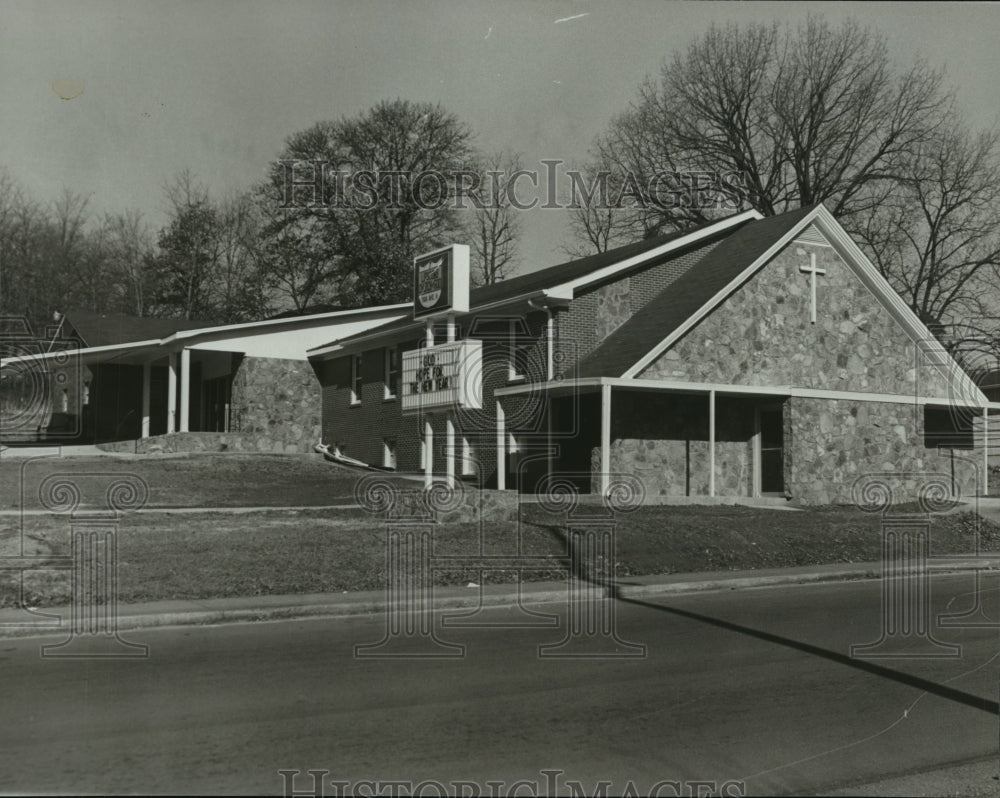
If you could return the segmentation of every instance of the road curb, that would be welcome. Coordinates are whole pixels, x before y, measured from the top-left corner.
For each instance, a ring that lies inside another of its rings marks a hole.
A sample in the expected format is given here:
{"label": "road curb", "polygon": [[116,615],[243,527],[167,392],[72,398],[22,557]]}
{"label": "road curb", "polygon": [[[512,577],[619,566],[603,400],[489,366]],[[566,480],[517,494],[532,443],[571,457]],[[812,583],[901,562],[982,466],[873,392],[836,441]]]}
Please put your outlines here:
{"label": "road curb", "polygon": [[645,585],[624,585],[617,588],[616,595],[621,598],[630,598],[722,590],[733,590],[794,584],[849,581],[878,578],[880,573],[870,570],[857,570],[823,574],[778,575],[762,577],[724,578],[695,582],[681,582]]}
{"label": "road curb", "polygon": [[[385,599],[340,600],[327,603],[295,604],[225,609],[213,609],[147,614],[119,615],[116,629],[120,632],[139,629],[175,626],[196,626],[318,618],[345,618],[382,614],[388,612],[389,602]],[[562,602],[567,601],[567,588],[557,590],[519,591],[495,594],[441,597],[427,602],[419,601],[408,604],[413,609],[420,609],[429,603],[431,610],[470,609]],[[68,623],[13,623],[6,625],[0,620],[0,638],[35,637],[56,635],[67,632]],[[66,606],[43,611],[65,617],[70,613]]]}
{"label": "road curb", "polygon": [[[205,608],[151,613],[119,613],[116,629],[122,631],[171,626],[189,626],[320,618],[356,617],[387,613],[391,602],[384,595],[352,598],[349,594],[332,595],[329,602],[263,604],[239,607],[213,608],[211,599],[189,602]],[[622,584],[600,588],[604,598],[635,599],[716,591],[726,591],[799,584],[872,580],[882,577],[878,564],[866,564],[860,567],[838,570],[735,576],[685,580],[684,575],[674,575],[665,581],[646,584]],[[429,604],[432,611],[459,609],[483,609],[509,606],[565,602],[570,599],[568,584],[535,583],[537,588],[529,583],[508,591],[498,584],[496,593],[481,589],[465,595],[438,596],[427,602],[419,601],[408,604],[413,609],[420,609]],[[60,623],[5,621],[2,616],[13,611],[0,611],[0,638],[32,637],[56,635],[68,631],[69,606],[36,611],[60,616]],[[935,574],[1000,570],[1000,558],[983,558],[969,561],[933,565]],[[899,574],[916,573],[917,569],[898,571]]]}

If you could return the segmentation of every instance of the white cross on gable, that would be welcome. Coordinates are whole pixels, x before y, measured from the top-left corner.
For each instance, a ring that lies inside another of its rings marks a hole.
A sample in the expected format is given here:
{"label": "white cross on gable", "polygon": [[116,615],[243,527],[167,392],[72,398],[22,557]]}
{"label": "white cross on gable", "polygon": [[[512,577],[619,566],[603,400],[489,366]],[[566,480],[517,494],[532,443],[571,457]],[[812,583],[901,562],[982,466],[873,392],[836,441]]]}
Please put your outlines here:
{"label": "white cross on gable", "polygon": [[799,265],[800,272],[806,273],[810,273],[811,293],[811,313],[810,315],[811,323],[815,324],[817,319],[817,275],[826,275],[826,270],[817,266],[815,253],[810,253],[810,261],[809,265]]}

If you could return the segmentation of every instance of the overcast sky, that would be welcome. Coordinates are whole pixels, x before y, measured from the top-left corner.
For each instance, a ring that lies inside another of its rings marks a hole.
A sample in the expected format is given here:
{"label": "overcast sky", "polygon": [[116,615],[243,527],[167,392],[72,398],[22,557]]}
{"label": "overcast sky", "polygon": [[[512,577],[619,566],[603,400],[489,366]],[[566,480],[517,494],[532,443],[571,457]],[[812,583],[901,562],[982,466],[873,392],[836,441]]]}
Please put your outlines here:
{"label": "overcast sky", "polygon": [[[320,120],[358,114],[384,98],[439,102],[474,128],[480,148],[520,150],[526,168],[535,168],[543,157],[580,161],[610,118],[627,106],[643,76],[657,71],[662,58],[701,34],[712,21],[796,21],[813,11],[836,21],[850,15],[887,33],[894,57],[906,61],[918,54],[947,69],[965,114],[978,125],[993,124],[1000,111],[1000,5],[968,3],[717,3],[430,0],[407,2],[360,0],[257,2],[250,0],[64,0],[0,1],[0,161],[39,201],[53,200],[64,186],[89,195],[96,213],[139,207],[156,228],[164,222],[162,187],[178,171],[189,167],[218,196],[258,181],[288,135]],[[564,212],[538,210],[526,215],[522,271],[565,260],[559,248],[568,235]],[[77,81],[85,90],[73,100],[61,100],[52,88],[57,80]]]}

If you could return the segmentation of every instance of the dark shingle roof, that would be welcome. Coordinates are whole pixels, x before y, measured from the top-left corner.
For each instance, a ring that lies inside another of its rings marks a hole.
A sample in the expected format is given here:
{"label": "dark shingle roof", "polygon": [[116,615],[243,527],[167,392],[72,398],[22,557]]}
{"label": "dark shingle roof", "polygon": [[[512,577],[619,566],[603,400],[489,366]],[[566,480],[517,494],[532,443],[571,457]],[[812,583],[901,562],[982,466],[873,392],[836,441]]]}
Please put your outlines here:
{"label": "dark shingle roof", "polygon": [[[601,269],[637,256],[717,224],[722,220],[718,220],[698,227],[649,238],[593,255],[566,262],[471,290],[469,300],[471,312],[480,307],[560,285],[595,272]],[[374,334],[388,334],[414,326],[413,318],[407,316],[339,340],[337,343],[348,343],[357,338],[366,338]]]}
{"label": "dark shingle roof", "polygon": [[745,224],[729,235],[713,249],[610,335],[580,363],[577,372],[577,377],[620,376],[689,318],[757,259],[817,206],[813,205]]}
{"label": "dark shingle roof", "polygon": [[479,287],[470,291],[470,307],[488,304],[562,284],[589,274],[603,268],[639,255],[718,223],[718,221],[694,228],[653,237],[609,250],[501,281],[492,285]]}
{"label": "dark shingle roof", "polygon": [[81,310],[74,310],[66,312],[66,319],[86,347],[97,347],[164,338],[181,330],[199,329],[218,325],[202,320],[166,319],[136,317],[119,314],[104,314]]}
{"label": "dark shingle roof", "polygon": [[342,305],[337,305],[325,303],[321,303],[308,306],[301,310],[290,309],[268,317],[264,320],[277,320],[297,318],[314,315],[331,313],[364,308],[356,306]]}

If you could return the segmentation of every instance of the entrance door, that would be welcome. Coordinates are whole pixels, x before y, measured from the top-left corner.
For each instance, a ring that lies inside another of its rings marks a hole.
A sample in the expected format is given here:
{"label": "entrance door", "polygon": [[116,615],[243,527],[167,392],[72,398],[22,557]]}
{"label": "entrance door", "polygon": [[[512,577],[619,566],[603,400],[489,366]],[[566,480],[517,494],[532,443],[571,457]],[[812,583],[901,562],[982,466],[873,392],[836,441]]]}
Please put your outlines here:
{"label": "entrance door", "polygon": [[784,493],[783,470],[783,420],[782,407],[760,408],[758,412],[760,441],[758,471],[760,478],[760,490],[762,494]]}

